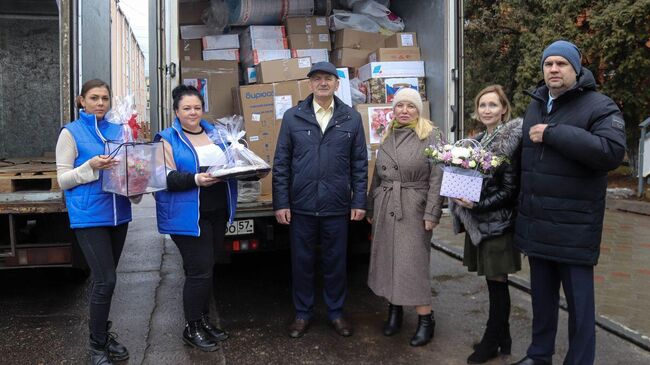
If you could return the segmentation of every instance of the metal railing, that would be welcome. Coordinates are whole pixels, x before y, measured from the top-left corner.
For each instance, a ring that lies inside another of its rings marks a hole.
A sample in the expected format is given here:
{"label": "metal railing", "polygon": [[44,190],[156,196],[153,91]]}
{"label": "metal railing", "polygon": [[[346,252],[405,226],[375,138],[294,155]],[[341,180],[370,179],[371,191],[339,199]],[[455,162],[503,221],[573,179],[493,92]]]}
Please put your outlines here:
{"label": "metal railing", "polygon": [[638,188],[637,197],[643,197],[644,185],[644,148],[646,140],[646,136],[648,135],[647,130],[650,125],[650,116],[645,120],[639,124],[641,131],[639,142],[638,172]]}

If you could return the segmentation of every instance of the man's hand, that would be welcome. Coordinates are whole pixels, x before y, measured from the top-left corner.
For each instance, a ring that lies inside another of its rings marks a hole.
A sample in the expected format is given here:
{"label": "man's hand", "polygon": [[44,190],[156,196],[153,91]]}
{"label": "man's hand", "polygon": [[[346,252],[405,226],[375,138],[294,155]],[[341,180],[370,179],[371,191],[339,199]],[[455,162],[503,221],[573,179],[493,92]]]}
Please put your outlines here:
{"label": "man's hand", "polygon": [[280,209],[275,211],[275,216],[278,223],[286,225],[290,224],[291,218],[291,214],[290,209]]}
{"label": "man's hand", "polygon": [[430,231],[435,228],[438,224],[428,220],[424,220],[424,226],[426,231]]}
{"label": "man's hand", "polygon": [[365,217],[365,213],[366,211],[362,209],[351,209],[351,220],[354,221],[360,221]]}
{"label": "man's hand", "polygon": [[532,142],[537,143],[542,143],[543,141],[543,137],[544,131],[547,126],[547,124],[537,124],[533,126],[532,126],[529,132],[529,135]]}
{"label": "man's hand", "polygon": [[203,187],[208,187],[216,183],[221,181],[219,178],[211,176],[209,173],[199,173],[195,175],[195,180],[198,186]]}

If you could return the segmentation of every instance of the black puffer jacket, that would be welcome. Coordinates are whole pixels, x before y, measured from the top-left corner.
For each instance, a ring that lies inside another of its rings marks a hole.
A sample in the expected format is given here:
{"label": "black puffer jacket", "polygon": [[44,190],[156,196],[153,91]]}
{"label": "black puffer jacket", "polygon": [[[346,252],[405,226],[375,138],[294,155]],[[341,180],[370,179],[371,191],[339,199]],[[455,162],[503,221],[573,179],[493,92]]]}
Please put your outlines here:
{"label": "black puffer jacket", "polygon": [[367,152],[363,127],[360,114],[334,96],[335,104],[332,118],[323,134],[313,111],[313,94],[284,114],[275,153],[273,171],[273,204],[274,210],[289,208],[295,213],[319,216],[328,216],[350,214],[350,208],[366,209],[367,174]]}
{"label": "black puffer jacket", "polygon": [[[492,141],[485,148],[498,156],[506,156],[510,162],[503,164],[493,172],[491,176],[484,178],[480,201],[475,204],[473,209],[469,210],[450,202],[450,208],[454,218],[454,231],[458,233],[467,231],[473,243],[477,245],[484,240],[502,235],[513,228],[516,215],[515,209],[519,187],[519,163],[522,133],[522,120],[518,118],[507,123],[501,128]],[[484,135],[479,135],[476,139],[480,141]]]}
{"label": "black puffer jacket", "polygon": [[[515,228],[515,243],[526,255],[571,264],[596,265],[599,258],[607,182],[607,172],[619,166],[625,154],[625,126],[621,113],[615,103],[608,97],[595,91],[595,81],[590,71],[584,68],[575,86],[554,100],[552,110],[547,114],[548,88],[542,84],[531,94],[533,99],[526,112],[523,124],[521,191],[519,201],[519,210]],[[529,129],[537,123],[547,123],[542,143],[533,143],[529,137]]]}

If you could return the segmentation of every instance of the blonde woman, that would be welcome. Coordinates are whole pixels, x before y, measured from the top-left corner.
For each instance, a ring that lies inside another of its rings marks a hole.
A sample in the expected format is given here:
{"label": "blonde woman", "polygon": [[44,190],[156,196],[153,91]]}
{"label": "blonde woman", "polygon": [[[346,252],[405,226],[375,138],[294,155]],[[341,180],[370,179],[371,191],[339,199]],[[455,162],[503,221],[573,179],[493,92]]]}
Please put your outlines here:
{"label": "blonde woman", "polygon": [[384,335],[391,336],[398,332],[401,327],[403,314],[402,306],[414,306],[419,316],[418,327],[410,342],[411,346],[423,346],[433,338],[435,323],[431,303],[431,293],[429,273],[429,260],[431,232],[437,225],[441,216],[442,200],[439,194],[442,175],[442,170],[431,163],[423,153],[426,146],[441,143],[441,134],[432,122],[421,117],[423,105],[419,94],[415,89],[405,88],[397,92],[392,103],[394,117],[389,126],[379,149],[368,199],[368,221],[373,224],[372,233],[373,238],[368,283],[374,293],[387,299],[389,303],[388,320],[383,330]]}

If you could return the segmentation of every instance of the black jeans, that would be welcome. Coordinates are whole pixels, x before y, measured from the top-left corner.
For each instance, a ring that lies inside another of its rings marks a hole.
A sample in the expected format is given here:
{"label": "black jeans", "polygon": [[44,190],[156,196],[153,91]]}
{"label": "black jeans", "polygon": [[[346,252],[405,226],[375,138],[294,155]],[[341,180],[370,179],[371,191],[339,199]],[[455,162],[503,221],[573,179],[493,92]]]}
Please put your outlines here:
{"label": "black jeans", "polygon": [[91,270],[92,284],[90,294],[89,322],[90,336],[96,341],[102,344],[106,342],[107,336],[107,322],[110,310],[111,301],[116,282],[116,268],[123,249],[128,228],[128,223],[112,227],[101,227],[79,228],[74,230],[79,245]]}
{"label": "black jeans", "polygon": [[199,221],[200,233],[199,237],[183,235],[171,235],[172,239],[177,246],[183,259],[184,270],[186,275],[183,291],[183,298],[184,314],[187,322],[200,320],[202,315],[207,313],[209,309],[209,302],[213,284],[213,270],[215,263],[215,257],[216,247],[223,245],[227,219],[227,212],[221,209],[209,212],[201,211]]}

